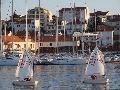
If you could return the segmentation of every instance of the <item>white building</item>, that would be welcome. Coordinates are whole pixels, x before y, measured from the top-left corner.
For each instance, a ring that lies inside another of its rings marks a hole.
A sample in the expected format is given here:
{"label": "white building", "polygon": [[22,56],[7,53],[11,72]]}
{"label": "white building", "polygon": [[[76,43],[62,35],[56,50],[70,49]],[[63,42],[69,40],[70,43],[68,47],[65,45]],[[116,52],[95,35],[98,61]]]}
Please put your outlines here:
{"label": "white building", "polygon": [[98,42],[100,42],[99,45],[100,46],[109,46],[113,45],[113,35],[114,29],[112,27],[103,25],[99,25],[97,28],[98,32],[98,37],[100,41]]}
{"label": "white building", "polygon": [[[88,22],[89,17],[90,19],[90,15],[89,8],[87,7],[76,7],[74,8],[63,8],[60,10],[59,11],[59,18],[62,20],[66,19],[64,20],[67,22],[71,22],[74,18],[75,20],[75,16],[77,20],[78,19],[82,20],[86,22]],[[75,13],[76,13],[76,14],[75,15]]]}
{"label": "white building", "polygon": [[73,24],[71,23],[73,22],[70,22],[66,24],[66,29],[65,27],[67,34],[68,35],[70,36],[73,35],[74,32],[81,32],[86,30],[87,28],[87,23],[85,22],[83,22],[78,19],[76,19],[76,23],[74,19]]}
{"label": "white building", "polygon": [[[3,50],[4,50],[6,49],[9,48],[10,50],[12,50],[12,48],[13,48],[13,50],[15,50],[15,51],[22,51],[23,49],[26,49],[26,41],[23,40],[17,36],[15,36],[12,38],[12,36],[2,36],[2,39],[4,43],[4,45],[3,45]],[[35,50],[35,44],[33,40],[28,39],[28,49],[30,49],[30,50]],[[37,49],[39,48],[36,45]],[[13,44],[13,47],[12,47],[12,44]],[[12,43],[13,42],[13,43]]]}
{"label": "white building", "polygon": [[41,8],[37,7],[33,8],[35,9],[29,9],[28,12],[28,19],[33,19],[34,21],[35,17],[36,14],[36,20],[39,20],[39,8],[40,10],[40,28],[43,28],[44,30],[48,29],[46,28],[48,23],[49,23],[50,20],[52,20],[52,12],[46,9],[39,7]]}

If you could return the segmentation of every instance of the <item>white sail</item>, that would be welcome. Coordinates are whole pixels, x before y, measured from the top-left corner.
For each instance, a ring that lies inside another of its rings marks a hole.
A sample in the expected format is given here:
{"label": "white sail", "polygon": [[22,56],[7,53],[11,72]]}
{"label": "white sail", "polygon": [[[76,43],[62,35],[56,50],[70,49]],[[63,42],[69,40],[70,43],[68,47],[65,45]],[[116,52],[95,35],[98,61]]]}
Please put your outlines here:
{"label": "white sail", "polygon": [[94,50],[91,54],[90,57],[88,64],[86,68],[86,70],[85,74],[88,75],[104,75],[105,70],[104,69],[104,59],[102,55],[101,57],[102,53],[100,53],[100,51],[96,46]]}
{"label": "white sail", "polygon": [[21,78],[23,81],[24,78],[31,77],[32,79],[33,75],[33,61],[29,54],[24,50],[24,51],[21,56],[19,60],[18,65],[17,67],[15,76]]}

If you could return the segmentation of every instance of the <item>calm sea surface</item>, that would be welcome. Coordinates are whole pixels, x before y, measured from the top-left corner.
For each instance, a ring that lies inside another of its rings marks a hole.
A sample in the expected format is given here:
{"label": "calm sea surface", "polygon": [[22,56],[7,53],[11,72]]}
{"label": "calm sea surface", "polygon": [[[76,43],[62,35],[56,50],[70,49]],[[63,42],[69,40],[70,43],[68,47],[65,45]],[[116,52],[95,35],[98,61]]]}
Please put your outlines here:
{"label": "calm sea surface", "polygon": [[106,74],[110,81],[108,84],[104,85],[96,85],[86,84],[82,83],[83,80],[87,78],[84,73],[85,73],[85,65],[37,65],[35,66],[34,75],[34,79],[39,81],[39,85],[35,87],[21,87],[13,86],[12,83],[14,79],[15,81],[15,74],[16,66],[0,66],[0,90],[120,90],[120,63],[107,63],[106,66]]}

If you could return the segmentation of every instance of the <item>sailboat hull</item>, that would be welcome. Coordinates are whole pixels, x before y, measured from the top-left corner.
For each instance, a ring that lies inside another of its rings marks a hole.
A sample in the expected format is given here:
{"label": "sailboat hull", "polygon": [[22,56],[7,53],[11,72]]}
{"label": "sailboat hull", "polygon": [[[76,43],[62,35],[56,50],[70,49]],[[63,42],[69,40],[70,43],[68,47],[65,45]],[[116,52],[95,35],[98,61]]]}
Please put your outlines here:
{"label": "sailboat hull", "polygon": [[15,80],[17,81],[13,81],[13,85],[24,86],[34,86],[38,85],[38,81],[21,81]]}
{"label": "sailboat hull", "polygon": [[109,82],[109,79],[105,78],[101,78],[101,79],[94,80],[90,79],[84,80],[83,83],[94,84],[104,84]]}
{"label": "sailboat hull", "polygon": [[17,57],[12,57],[8,58],[4,58],[0,59],[0,66],[17,66],[18,64],[19,58]]}

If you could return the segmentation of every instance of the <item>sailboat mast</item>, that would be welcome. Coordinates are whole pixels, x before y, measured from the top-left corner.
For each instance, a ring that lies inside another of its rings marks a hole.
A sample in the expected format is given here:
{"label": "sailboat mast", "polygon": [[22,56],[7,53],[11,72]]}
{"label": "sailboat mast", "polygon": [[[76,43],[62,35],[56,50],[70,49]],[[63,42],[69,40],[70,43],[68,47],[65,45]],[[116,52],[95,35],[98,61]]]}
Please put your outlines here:
{"label": "sailboat mast", "polygon": [[57,46],[56,50],[57,49],[56,52],[57,54],[58,52],[58,7],[57,5],[56,16],[56,20],[57,18],[56,23],[56,48]]}
{"label": "sailboat mast", "polygon": [[0,1],[0,41],[1,49],[0,49],[2,53],[2,25],[1,21],[2,23],[1,18],[1,0]]}
{"label": "sailboat mast", "polygon": [[65,21],[66,17],[65,19],[65,7],[64,9],[64,14],[63,12],[64,22],[64,47],[65,45],[65,27],[66,29]]}
{"label": "sailboat mast", "polygon": [[28,1],[26,0],[26,52],[28,49],[28,36],[27,23],[27,9]]}
{"label": "sailboat mast", "polygon": [[83,37],[84,39],[83,35],[84,31],[83,33],[83,24],[82,24],[84,21],[83,20],[83,16],[81,12],[81,8],[80,11],[81,23],[82,34],[82,54],[84,54],[84,44]]}
{"label": "sailboat mast", "polygon": [[[35,27],[35,56],[36,54],[36,25]],[[36,22],[36,9],[35,12],[35,21],[34,22]],[[34,23],[34,24],[35,24],[36,23]]]}
{"label": "sailboat mast", "polygon": [[12,1],[12,53],[13,51],[12,55],[14,54],[13,50],[14,52],[13,45],[14,40],[13,29],[13,24],[14,26],[13,17],[13,0]]}
{"label": "sailboat mast", "polygon": [[[71,17],[72,21],[71,19],[72,23],[72,32],[74,32],[73,29],[73,16],[74,18],[73,13],[71,2],[70,4],[71,10],[71,15],[72,19]],[[73,37],[73,55],[74,53],[74,35]]]}
{"label": "sailboat mast", "polygon": [[38,54],[40,54],[40,43],[39,45],[40,41],[40,21],[41,23],[40,16],[40,12],[41,14],[40,9],[40,0],[39,1],[39,30],[38,37],[39,35],[38,40],[39,38],[38,43],[39,41],[38,45],[39,49],[38,47]]}
{"label": "sailboat mast", "polygon": [[[95,18],[94,22],[95,20],[95,34],[96,32],[96,17],[95,8],[94,10]],[[97,45],[97,35],[96,37],[96,47]]]}

